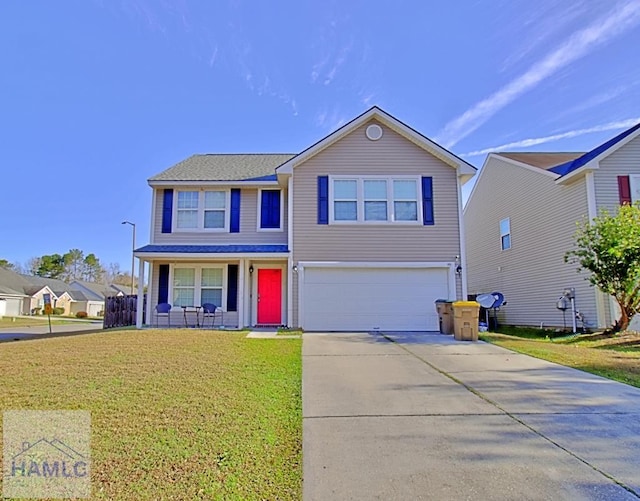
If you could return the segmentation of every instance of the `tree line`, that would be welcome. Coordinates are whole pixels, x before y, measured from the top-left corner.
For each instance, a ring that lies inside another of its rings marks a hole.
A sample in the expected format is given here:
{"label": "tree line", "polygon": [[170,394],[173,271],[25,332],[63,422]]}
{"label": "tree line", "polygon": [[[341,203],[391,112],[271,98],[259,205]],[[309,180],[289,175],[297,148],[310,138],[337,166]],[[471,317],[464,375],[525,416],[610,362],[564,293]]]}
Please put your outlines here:
{"label": "tree line", "polygon": [[100,283],[110,283],[124,285],[131,285],[131,273],[121,271],[119,263],[111,263],[105,267],[94,253],[85,254],[81,249],[71,249],[63,254],[54,253],[30,258],[25,265],[0,258],[0,268],[11,270],[23,274],[58,279],[68,282],[77,280]]}

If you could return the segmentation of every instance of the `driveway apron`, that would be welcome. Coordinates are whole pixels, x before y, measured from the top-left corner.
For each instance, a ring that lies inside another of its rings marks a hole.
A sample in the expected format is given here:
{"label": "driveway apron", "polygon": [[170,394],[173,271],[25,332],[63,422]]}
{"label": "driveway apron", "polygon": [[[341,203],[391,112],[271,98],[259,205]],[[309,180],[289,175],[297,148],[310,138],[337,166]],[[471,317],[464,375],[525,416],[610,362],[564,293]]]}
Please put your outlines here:
{"label": "driveway apron", "polygon": [[455,342],[452,337],[434,333],[320,333],[303,335],[303,496],[306,501],[336,499],[448,499],[517,500],[560,499],[613,500],[640,499],[640,389],[509,351],[486,343]]}

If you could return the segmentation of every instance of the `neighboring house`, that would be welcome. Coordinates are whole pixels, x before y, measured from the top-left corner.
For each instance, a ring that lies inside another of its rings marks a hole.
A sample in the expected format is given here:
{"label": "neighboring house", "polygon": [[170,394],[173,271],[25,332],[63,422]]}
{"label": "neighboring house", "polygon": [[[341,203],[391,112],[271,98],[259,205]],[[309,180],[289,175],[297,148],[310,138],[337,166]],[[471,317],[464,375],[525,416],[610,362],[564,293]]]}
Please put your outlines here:
{"label": "neighboring house", "polygon": [[[151,242],[134,253],[141,260],[139,284],[145,284],[144,262],[150,265],[147,323],[153,323],[153,307],[159,303],[172,303],[174,324],[183,320],[183,308],[213,303],[223,310],[225,326],[283,325],[317,331],[356,330],[438,330],[438,318],[433,301],[439,298],[452,299],[466,297],[465,264],[462,236],[461,186],[475,174],[475,168],[375,106],[299,154],[194,155],[148,180],[152,190]],[[138,310],[138,327],[142,326],[142,311]]]}
{"label": "neighboring house", "polygon": [[20,274],[6,269],[0,268],[0,299],[4,300],[4,315],[9,316],[16,316],[22,314],[24,302],[30,297],[25,291],[26,288],[31,286]]}
{"label": "neighboring house", "polygon": [[468,267],[469,292],[478,294],[498,291],[503,293],[508,304],[500,311],[499,319],[505,324],[559,327],[572,322],[571,314],[564,315],[555,306],[566,288],[575,288],[576,305],[589,327],[602,328],[610,326],[618,316],[617,305],[613,299],[603,294],[589,284],[587,272],[576,273],[577,265],[563,262],[565,253],[573,248],[577,222],[593,218],[604,208],[613,214],[620,204],[640,200],[640,123],[587,153],[492,153],[486,160],[464,210]]}
{"label": "neighboring house", "polygon": [[120,287],[77,281],[69,284],[61,280],[36,276],[22,275],[10,270],[0,269],[0,299],[4,299],[4,316],[29,315],[44,308],[44,294],[50,294],[53,307],[64,309],[62,315],[73,315],[80,311],[84,311],[90,316],[96,316],[104,310],[104,298],[108,295],[124,295]]}

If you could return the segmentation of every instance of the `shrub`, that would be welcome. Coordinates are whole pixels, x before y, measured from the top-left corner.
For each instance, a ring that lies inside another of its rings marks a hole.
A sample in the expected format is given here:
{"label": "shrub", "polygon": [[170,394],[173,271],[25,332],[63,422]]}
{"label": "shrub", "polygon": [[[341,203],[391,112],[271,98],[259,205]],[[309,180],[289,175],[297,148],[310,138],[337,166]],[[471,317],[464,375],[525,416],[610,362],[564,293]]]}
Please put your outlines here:
{"label": "shrub", "polygon": [[86,318],[88,316],[87,312],[81,311],[80,311],[76,313],[76,317],[79,318]]}
{"label": "shrub", "polygon": [[37,315],[41,314],[42,310],[41,308],[33,308],[31,311],[31,315]]}
{"label": "shrub", "polygon": [[63,315],[65,310],[63,309],[65,308],[58,307],[54,307],[52,311],[53,313],[53,315]]}

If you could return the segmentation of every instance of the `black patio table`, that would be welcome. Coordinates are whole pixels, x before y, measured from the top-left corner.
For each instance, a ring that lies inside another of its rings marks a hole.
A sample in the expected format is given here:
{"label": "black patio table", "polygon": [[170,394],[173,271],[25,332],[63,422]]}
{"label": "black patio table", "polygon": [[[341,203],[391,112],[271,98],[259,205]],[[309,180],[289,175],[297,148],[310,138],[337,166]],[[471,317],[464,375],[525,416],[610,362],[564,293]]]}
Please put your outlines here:
{"label": "black patio table", "polygon": [[189,312],[195,312],[196,319],[196,323],[195,327],[199,328],[200,327],[199,320],[199,313],[202,307],[203,306],[182,306],[183,311],[183,315],[185,326],[185,327],[189,327],[187,316],[188,311]]}

